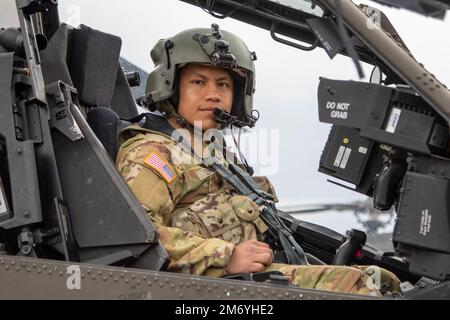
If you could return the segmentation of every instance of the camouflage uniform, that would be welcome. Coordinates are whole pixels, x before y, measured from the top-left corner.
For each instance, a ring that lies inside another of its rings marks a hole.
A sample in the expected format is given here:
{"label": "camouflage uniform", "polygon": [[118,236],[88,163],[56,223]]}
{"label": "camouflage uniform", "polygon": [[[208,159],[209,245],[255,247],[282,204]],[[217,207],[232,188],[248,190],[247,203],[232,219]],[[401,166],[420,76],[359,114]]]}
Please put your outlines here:
{"label": "camouflage uniform", "polygon": [[[158,230],[160,239],[171,258],[169,267],[170,271],[218,277],[226,275],[224,270],[236,245],[247,240],[263,240],[267,227],[259,216],[258,206],[246,197],[237,194],[221,176],[200,164],[194,162],[190,154],[183,152],[178,143],[158,132],[153,132],[135,125],[124,130],[121,135],[123,143],[118,155],[117,164],[120,172],[147,212]],[[273,263],[266,270],[277,270],[292,276],[292,283],[303,287],[358,294],[380,295],[380,291],[370,285],[371,273],[366,271],[367,267],[321,266],[299,266]],[[378,268],[382,284],[394,292],[399,291],[399,280],[392,273]],[[254,178],[262,188],[276,196],[270,183],[265,177]]]}

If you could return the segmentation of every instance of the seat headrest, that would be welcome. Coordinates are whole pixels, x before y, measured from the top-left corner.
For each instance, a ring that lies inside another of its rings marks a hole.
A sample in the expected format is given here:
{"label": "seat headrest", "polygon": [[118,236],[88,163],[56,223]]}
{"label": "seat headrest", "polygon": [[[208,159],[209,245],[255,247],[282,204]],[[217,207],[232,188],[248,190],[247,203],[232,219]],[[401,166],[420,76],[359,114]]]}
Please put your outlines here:
{"label": "seat headrest", "polygon": [[87,115],[87,121],[91,128],[106,150],[113,161],[115,161],[118,151],[119,147],[118,140],[118,135],[120,131],[131,124],[130,122],[122,120],[119,117],[114,111],[109,108],[105,107],[98,107],[90,110]]}

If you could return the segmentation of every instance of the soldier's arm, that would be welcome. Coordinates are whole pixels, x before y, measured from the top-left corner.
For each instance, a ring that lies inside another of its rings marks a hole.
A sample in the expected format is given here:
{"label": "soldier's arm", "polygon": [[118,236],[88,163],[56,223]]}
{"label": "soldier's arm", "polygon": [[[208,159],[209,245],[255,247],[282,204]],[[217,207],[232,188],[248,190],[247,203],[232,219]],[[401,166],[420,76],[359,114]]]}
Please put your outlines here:
{"label": "soldier's arm", "polygon": [[[198,275],[204,274],[214,276],[222,276],[234,249],[234,244],[217,238],[205,238],[196,233],[168,226],[171,219],[171,214],[182,192],[182,177],[170,161],[168,152],[161,143],[153,142],[145,142],[120,151],[118,159],[118,167],[123,177],[147,212],[152,220],[159,234],[159,239],[169,254],[171,261],[168,268],[172,271],[187,273]],[[152,154],[156,154],[160,160],[167,161],[170,166],[169,170],[172,174],[166,172],[160,173],[158,167],[152,168],[152,163],[148,164],[144,161]]]}

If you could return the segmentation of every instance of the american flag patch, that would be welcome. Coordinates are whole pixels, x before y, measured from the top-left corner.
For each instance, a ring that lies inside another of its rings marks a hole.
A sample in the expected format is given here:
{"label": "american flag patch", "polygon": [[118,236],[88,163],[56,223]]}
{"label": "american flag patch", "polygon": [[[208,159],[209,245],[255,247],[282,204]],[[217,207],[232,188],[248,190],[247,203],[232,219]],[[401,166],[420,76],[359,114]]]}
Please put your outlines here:
{"label": "american flag patch", "polygon": [[154,153],[153,153],[149,155],[144,159],[144,163],[158,172],[167,182],[168,183],[170,183],[175,179],[176,175],[166,162],[162,160],[159,156]]}

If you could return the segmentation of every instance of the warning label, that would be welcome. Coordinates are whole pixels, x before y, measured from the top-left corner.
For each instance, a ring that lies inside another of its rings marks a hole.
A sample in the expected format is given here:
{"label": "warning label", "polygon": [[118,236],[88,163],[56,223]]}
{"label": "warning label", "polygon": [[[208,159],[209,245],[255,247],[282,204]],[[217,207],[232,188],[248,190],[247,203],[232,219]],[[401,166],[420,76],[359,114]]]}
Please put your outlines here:
{"label": "warning label", "polygon": [[390,115],[385,131],[392,133],[395,133],[400,117],[401,113],[401,109],[397,108],[393,108]]}
{"label": "warning label", "polygon": [[420,231],[419,231],[421,235],[425,236],[430,232],[431,226],[431,221],[432,217],[429,213],[428,209],[422,210],[422,214],[420,224]]}
{"label": "warning label", "polygon": [[352,150],[351,149],[344,146],[341,146],[338,151],[337,155],[334,162],[334,166],[344,169],[346,168]]}
{"label": "warning label", "polygon": [[7,212],[7,210],[5,198],[2,187],[3,187],[0,180],[0,214]]}
{"label": "warning label", "polygon": [[330,115],[331,118],[343,119],[347,119],[350,106],[350,103],[342,102],[328,101],[326,105],[327,110],[331,110]]}

